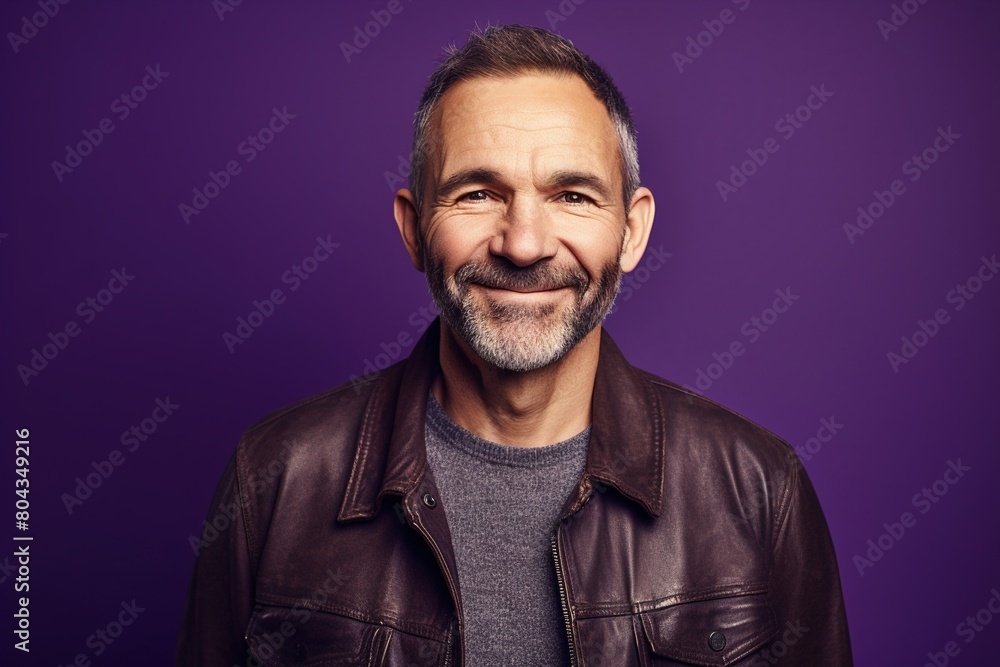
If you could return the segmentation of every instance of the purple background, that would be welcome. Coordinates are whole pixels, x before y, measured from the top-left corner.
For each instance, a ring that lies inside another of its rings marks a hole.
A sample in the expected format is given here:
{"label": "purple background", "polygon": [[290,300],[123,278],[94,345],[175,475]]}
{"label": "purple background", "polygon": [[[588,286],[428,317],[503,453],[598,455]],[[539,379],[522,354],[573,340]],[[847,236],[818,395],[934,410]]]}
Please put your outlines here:
{"label": "purple background", "polygon": [[[961,648],[952,665],[995,665],[1000,618],[965,642],[956,625],[983,608],[1000,579],[997,509],[1000,280],[989,281],[960,311],[945,296],[1000,250],[997,208],[997,3],[929,1],[885,40],[876,22],[893,14],[891,2],[752,2],[586,3],[548,3],[409,3],[348,63],[339,47],[388,3],[282,3],[247,0],[223,16],[207,1],[161,4],[70,2],[19,49],[3,46],[3,216],[0,259],[3,302],[4,487],[14,488],[14,428],[31,430],[31,658],[12,650],[13,574],[1,569],[3,663],[58,666],[83,653],[97,665],[170,664],[194,557],[187,538],[199,532],[213,488],[243,429],[271,410],[346,381],[402,333],[417,334],[409,316],[431,301],[422,276],[411,268],[392,218],[390,175],[410,153],[411,119],[424,83],[450,40],[462,43],[475,24],[517,22],[555,28],[609,70],[629,101],[637,122],[643,183],[656,195],[657,214],[650,245],[673,254],[624,297],[606,325],[633,364],[689,386],[735,340],[747,349],[703,392],[802,447],[830,417],[844,426],[805,462],[829,521],[837,548],[857,665],[921,665],[952,640]],[[288,299],[231,354],[221,337],[276,287]],[[243,171],[188,225],[177,209],[233,158]],[[898,177],[907,189],[865,233],[850,242],[843,227]],[[125,462],[70,515],[61,498],[117,448]],[[772,136],[781,148],[724,202],[715,185]],[[886,357],[941,307],[951,319],[896,373]],[[107,116],[116,128],[60,183],[51,166]],[[133,599],[146,611],[99,657],[86,639]],[[152,414],[155,399],[168,397],[180,407],[134,452],[124,451],[119,435]],[[26,385],[16,370],[71,320],[81,332]],[[861,576],[853,560],[908,510],[917,523]],[[297,117],[249,164],[236,146],[268,123],[275,106]],[[293,292],[281,276],[327,236],[341,247]],[[728,7],[736,18],[680,72],[672,56]],[[959,459],[971,469],[924,515],[910,500]],[[76,311],[123,267],[136,278],[89,324]],[[901,165],[931,145],[941,126],[961,136],[915,183]],[[158,64],[169,75],[122,121],[110,105]],[[800,299],[753,343],[740,328],[771,305],[779,287]],[[774,126],[821,85],[834,94],[787,140]],[[14,494],[1,491],[0,563],[11,563]],[[18,0],[0,9],[2,31],[19,31],[38,3]]]}

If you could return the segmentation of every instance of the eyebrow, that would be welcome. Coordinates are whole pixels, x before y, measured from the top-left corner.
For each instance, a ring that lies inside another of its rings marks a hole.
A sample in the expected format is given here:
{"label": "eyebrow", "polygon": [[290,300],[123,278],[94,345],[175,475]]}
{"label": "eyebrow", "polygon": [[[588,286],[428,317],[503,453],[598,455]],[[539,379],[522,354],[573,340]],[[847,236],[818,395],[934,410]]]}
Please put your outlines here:
{"label": "eyebrow", "polygon": [[610,189],[602,178],[592,173],[576,171],[557,171],[549,180],[546,184],[549,188],[560,187],[564,187],[568,188],[581,186],[590,189],[599,195],[602,200],[609,201],[613,199]]}
{"label": "eyebrow", "polygon": [[480,183],[494,185],[502,182],[499,172],[493,170],[482,168],[476,168],[460,171],[448,178],[436,187],[434,193],[434,200],[440,200],[446,198],[455,191],[468,185],[476,183]]}
{"label": "eyebrow", "polygon": [[[435,200],[444,199],[460,188],[473,184],[497,185],[503,183],[500,173],[494,170],[483,168],[474,168],[460,171],[448,178],[435,188],[434,195]],[[562,170],[554,173],[543,185],[547,188],[561,188],[582,187],[589,188],[605,201],[611,201],[612,197],[610,189],[603,179],[593,173],[578,171],[570,171]]]}

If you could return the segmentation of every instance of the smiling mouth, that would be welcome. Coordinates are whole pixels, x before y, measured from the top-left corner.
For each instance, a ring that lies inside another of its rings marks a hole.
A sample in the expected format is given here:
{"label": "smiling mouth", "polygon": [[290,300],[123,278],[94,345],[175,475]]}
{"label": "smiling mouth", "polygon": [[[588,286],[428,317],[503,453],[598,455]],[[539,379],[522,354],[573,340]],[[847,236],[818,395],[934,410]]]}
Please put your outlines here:
{"label": "smiling mouth", "polygon": [[474,284],[487,290],[492,291],[523,294],[543,294],[555,292],[571,288],[564,286],[541,289],[522,289],[501,287],[475,283]]}

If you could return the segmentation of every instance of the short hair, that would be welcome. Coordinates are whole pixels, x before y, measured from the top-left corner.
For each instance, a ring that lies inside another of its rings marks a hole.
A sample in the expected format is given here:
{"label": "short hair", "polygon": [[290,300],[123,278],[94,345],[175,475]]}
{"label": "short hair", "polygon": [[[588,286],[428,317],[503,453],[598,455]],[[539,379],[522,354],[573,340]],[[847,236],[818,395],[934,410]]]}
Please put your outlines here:
{"label": "short hair", "polygon": [[430,148],[429,130],[432,117],[444,93],[457,83],[479,77],[502,77],[531,72],[576,74],[581,77],[608,112],[618,137],[623,203],[627,215],[631,198],[640,185],[636,133],[627,103],[609,74],[588,56],[575,47],[570,40],[540,28],[515,24],[488,26],[482,31],[474,31],[460,50],[452,44],[445,48],[446,58],[431,75],[421,98],[414,120],[414,136],[408,186],[414,197],[418,218],[422,211],[426,167]]}

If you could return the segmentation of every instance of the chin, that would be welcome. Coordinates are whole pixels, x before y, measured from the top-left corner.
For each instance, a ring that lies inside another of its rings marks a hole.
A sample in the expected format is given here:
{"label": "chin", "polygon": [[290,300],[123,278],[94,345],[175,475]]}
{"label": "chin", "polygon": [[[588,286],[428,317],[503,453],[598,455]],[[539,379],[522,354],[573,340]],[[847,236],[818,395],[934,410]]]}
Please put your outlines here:
{"label": "chin", "polygon": [[465,340],[474,351],[485,361],[496,367],[513,372],[527,372],[545,367],[563,358],[579,340],[565,324],[548,325],[534,320],[533,322],[514,322],[484,327],[471,326],[463,332]]}

